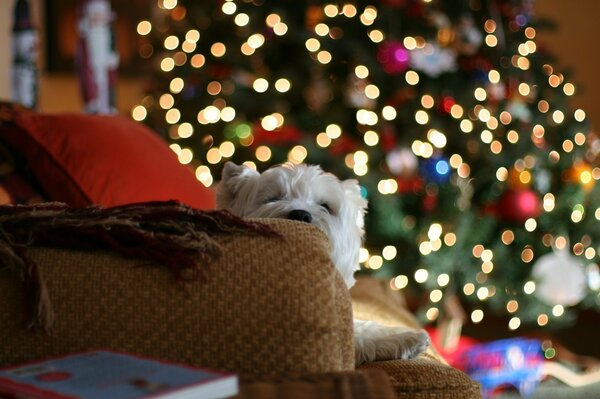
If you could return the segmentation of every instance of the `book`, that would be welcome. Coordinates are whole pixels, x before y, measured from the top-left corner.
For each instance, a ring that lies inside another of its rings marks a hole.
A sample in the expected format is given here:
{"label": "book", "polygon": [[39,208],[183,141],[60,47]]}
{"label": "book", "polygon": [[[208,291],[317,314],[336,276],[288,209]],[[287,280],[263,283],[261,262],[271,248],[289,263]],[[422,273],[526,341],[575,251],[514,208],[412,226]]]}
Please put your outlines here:
{"label": "book", "polygon": [[108,350],[96,350],[37,361],[0,369],[0,398],[55,399],[133,399],[144,398],[167,399],[214,399],[230,397],[238,393],[238,379],[236,374],[214,371],[127,353]]}

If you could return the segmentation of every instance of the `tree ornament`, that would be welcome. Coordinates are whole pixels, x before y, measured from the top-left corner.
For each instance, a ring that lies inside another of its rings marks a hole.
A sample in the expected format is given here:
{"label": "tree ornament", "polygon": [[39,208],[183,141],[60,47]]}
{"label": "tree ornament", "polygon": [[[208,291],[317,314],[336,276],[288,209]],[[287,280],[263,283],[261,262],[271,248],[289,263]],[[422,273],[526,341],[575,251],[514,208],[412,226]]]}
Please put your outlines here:
{"label": "tree ornament", "polygon": [[408,148],[403,147],[401,148],[397,148],[389,152],[386,156],[386,163],[391,173],[404,179],[412,177],[416,174],[418,166],[418,160],[415,154]]}
{"label": "tree ornament", "polygon": [[517,99],[513,99],[508,102],[505,110],[511,114],[513,118],[526,123],[531,121],[532,115],[531,111],[527,105],[523,100]]}
{"label": "tree ornament", "polygon": [[533,190],[526,188],[521,189],[509,189],[503,193],[499,201],[496,209],[498,217],[512,222],[521,223],[530,218],[535,218],[539,216],[541,212],[541,205],[539,196]]}
{"label": "tree ornament", "polygon": [[587,283],[586,279],[586,275],[583,263],[579,258],[572,255],[566,250],[555,251],[542,256],[533,264],[532,275],[536,281],[536,286],[535,295],[546,304],[550,306],[558,305],[567,306],[573,306],[580,302],[585,296]]}
{"label": "tree ornament", "polygon": [[348,79],[348,83],[346,87],[346,102],[352,107],[356,108],[373,109],[376,103],[375,100],[368,97],[365,92],[365,89],[368,84],[367,80],[358,78],[355,74],[351,74]]}
{"label": "tree ornament", "polygon": [[389,74],[398,74],[407,70],[410,62],[410,52],[406,49],[401,41],[389,40],[379,46],[377,54],[377,59],[382,66],[385,72]]}
{"label": "tree ornament", "polygon": [[17,0],[14,10],[13,33],[12,39],[13,55],[12,80],[12,97],[14,101],[30,108],[34,108],[37,104],[38,83],[37,80],[37,67],[36,63],[37,59],[38,38],[36,30],[33,27],[30,19],[29,4],[27,0]]}
{"label": "tree ornament", "polygon": [[483,36],[480,30],[476,26],[472,16],[468,14],[461,16],[456,27],[456,31],[454,47],[456,48],[459,53],[470,56],[476,53],[483,43]]}
{"label": "tree ornament", "polygon": [[507,182],[510,189],[516,190],[528,188],[531,186],[532,180],[532,173],[528,170],[519,170],[516,168],[511,168],[508,177]]}
{"label": "tree ornament", "polygon": [[417,70],[421,71],[427,75],[434,78],[444,73],[457,70],[456,55],[453,50],[446,48],[441,48],[436,44],[428,43],[422,48],[417,48],[412,50],[410,58],[410,66]]}
{"label": "tree ornament", "polygon": [[451,169],[447,158],[441,155],[434,155],[433,157],[426,159],[421,162],[421,166],[420,170],[421,174],[426,181],[441,184],[449,182]]}
{"label": "tree ornament", "polygon": [[577,160],[566,172],[565,176],[565,180],[569,182],[581,185],[585,191],[589,191],[593,188],[595,184],[595,180],[592,173],[593,169],[591,165],[586,162],[581,160]]}

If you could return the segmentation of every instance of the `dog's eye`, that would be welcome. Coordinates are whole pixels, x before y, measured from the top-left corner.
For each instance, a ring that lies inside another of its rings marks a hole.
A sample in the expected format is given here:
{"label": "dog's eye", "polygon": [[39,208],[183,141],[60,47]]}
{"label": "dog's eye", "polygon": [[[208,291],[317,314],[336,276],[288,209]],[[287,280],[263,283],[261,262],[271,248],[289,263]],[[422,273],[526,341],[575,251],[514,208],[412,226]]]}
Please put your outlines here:
{"label": "dog's eye", "polygon": [[278,196],[272,196],[274,197],[269,197],[263,202],[267,203],[271,203],[279,201],[281,198]]}
{"label": "dog's eye", "polygon": [[321,203],[320,206],[324,208],[328,213],[332,213],[331,210],[330,206],[326,203]]}

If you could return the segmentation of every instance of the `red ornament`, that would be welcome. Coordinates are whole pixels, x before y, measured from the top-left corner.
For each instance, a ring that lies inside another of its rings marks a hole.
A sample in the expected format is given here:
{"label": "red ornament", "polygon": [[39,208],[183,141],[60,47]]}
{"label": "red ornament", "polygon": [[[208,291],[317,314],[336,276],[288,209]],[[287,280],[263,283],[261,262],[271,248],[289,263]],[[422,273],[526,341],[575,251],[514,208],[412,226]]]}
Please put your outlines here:
{"label": "red ornament", "polygon": [[513,222],[521,223],[530,218],[535,218],[539,216],[541,212],[541,202],[539,197],[533,190],[527,189],[520,189],[516,190],[507,190],[501,197],[496,209],[498,217]]}

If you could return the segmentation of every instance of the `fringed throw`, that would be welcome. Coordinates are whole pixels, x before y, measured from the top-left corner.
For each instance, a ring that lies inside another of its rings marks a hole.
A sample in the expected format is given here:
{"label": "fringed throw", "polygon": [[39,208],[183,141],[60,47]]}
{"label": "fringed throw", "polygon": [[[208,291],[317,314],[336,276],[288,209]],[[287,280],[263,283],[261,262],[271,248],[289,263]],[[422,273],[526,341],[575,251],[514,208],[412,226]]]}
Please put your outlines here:
{"label": "fringed throw", "polygon": [[178,281],[196,279],[202,275],[201,265],[221,255],[221,248],[212,235],[219,234],[241,233],[274,236],[279,235],[264,224],[240,219],[225,211],[203,211],[194,209],[174,201],[140,203],[109,208],[94,206],[82,208],[74,208],[62,203],[47,203],[35,205],[0,205],[0,268],[7,267],[18,271],[22,278],[31,322],[29,326],[42,326],[47,330],[51,328],[54,316],[44,281],[39,268],[27,255],[27,248],[34,245],[78,249],[102,249],[115,251],[123,256],[145,259],[157,262],[171,269]]}

